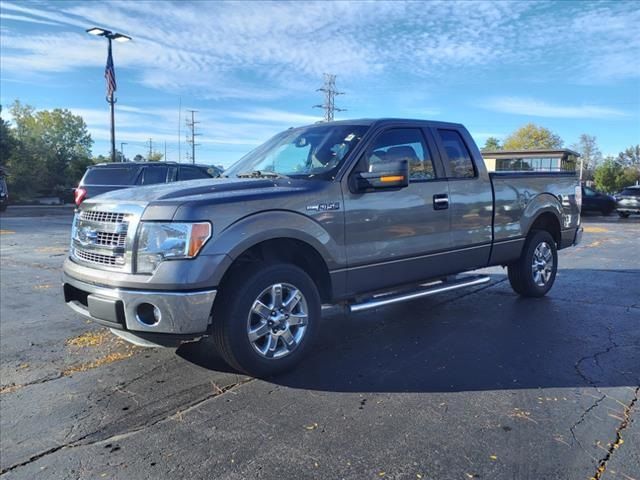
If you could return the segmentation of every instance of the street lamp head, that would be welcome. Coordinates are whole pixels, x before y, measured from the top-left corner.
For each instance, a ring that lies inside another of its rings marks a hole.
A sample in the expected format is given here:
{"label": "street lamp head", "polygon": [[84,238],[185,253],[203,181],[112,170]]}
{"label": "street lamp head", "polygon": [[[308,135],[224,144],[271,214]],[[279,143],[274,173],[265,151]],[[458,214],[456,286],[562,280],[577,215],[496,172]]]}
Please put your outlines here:
{"label": "street lamp head", "polygon": [[131,40],[132,38],[126,35],[118,33],[115,33],[111,38],[116,41],[119,42],[126,42]]}
{"label": "street lamp head", "polygon": [[112,33],[111,32],[107,30],[97,27],[93,27],[91,28],[86,30],[86,32],[92,35],[99,36],[107,36]]}

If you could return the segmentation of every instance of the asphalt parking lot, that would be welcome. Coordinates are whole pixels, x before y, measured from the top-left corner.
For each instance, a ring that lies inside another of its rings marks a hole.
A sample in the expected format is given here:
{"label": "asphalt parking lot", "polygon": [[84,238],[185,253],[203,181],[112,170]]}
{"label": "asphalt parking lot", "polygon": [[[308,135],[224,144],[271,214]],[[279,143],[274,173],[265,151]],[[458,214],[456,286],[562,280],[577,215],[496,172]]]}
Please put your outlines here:
{"label": "asphalt parking lot", "polygon": [[210,479],[280,478],[295,479],[640,479],[640,218],[587,217],[582,245],[560,252],[560,270],[554,287],[546,299],[521,299],[512,293],[502,269],[491,269],[492,284],[355,315],[334,312],[326,316],[320,341],[304,366],[291,373],[268,381],[253,379],[229,370],[203,342],[171,350],[144,349],[127,345],[102,328],[79,318],[64,305],[60,289],[61,267],[69,242],[70,210],[58,209],[39,216],[37,209],[10,209],[0,219],[0,475],[4,478],[106,479],[171,478]]}

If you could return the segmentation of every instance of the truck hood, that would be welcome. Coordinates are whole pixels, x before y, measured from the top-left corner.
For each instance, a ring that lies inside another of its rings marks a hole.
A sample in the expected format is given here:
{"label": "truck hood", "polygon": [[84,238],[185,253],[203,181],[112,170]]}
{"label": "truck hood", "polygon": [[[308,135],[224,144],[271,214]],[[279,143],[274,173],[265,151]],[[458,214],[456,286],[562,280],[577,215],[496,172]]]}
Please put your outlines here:
{"label": "truck hood", "polygon": [[273,179],[216,178],[210,179],[177,182],[116,190],[99,195],[84,202],[82,206],[103,203],[129,203],[143,205],[179,206],[185,203],[213,203],[235,201],[240,201],[258,196],[271,196],[275,194],[290,194],[296,192],[311,190],[318,186],[319,181],[315,181],[285,178],[281,179]]}

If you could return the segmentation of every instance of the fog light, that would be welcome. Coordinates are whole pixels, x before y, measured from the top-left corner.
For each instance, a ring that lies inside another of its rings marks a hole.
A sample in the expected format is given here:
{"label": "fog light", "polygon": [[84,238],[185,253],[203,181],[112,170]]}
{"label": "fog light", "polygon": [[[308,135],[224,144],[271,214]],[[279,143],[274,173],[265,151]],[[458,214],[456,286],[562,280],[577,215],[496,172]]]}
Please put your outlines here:
{"label": "fog light", "polygon": [[148,303],[141,303],[136,310],[136,316],[139,322],[145,325],[150,326],[155,326],[160,322],[161,318],[161,312],[158,307],[152,304]]}

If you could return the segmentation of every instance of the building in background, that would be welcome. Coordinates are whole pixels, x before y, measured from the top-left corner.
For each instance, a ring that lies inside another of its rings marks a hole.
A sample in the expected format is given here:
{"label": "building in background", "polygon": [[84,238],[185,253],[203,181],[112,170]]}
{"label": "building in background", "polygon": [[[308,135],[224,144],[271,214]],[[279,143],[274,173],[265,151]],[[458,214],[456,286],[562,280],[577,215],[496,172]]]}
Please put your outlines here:
{"label": "building in background", "polygon": [[540,172],[575,171],[579,168],[578,161],[579,153],[568,149],[559,149],[557,150],[538,150],[516,151],[498,151],[482,152],[485,164],[489,172],[498,171],[536,171]]}

